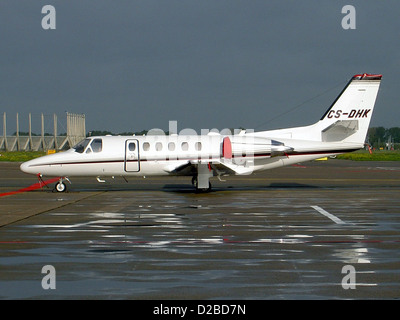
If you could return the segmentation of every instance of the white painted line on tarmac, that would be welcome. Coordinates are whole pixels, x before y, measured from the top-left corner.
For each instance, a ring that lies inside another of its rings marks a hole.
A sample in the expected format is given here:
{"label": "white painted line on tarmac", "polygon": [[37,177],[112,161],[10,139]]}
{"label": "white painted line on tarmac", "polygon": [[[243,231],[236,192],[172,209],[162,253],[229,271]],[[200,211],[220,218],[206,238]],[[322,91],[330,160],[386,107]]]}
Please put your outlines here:
{"label": "white painted line on tarmac", "polygon": [[318,206],[310,206],[314,209],[323,215],[327,217],[333,221],[337,224],[345,224],[345,222],[341,220],[341,219],[330,213]]}

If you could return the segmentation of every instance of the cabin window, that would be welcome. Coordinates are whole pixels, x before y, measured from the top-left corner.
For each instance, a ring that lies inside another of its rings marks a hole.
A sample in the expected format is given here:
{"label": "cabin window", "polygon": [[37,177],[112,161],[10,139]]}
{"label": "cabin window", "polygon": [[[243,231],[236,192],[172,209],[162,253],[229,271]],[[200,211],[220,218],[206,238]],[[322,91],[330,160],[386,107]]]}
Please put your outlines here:
{"label": "cabin window", "polygon": [[162,151],[163,147],[161,142],[157,142],[155,146],[157,152],[158,151]]}
{"label": "cabin window", "polygon": [[174,142],[170,142],[168,145],[168,150],[170,151],[174,151],[175,149],[175,143]]}
{"label": "cabin window", "polygon": [[73,147],[74,150],[75,148],[75,152],[82,153],[83,153],[85,149],[89,143],[90,141],[90,139],[85,139],[83,140]]}
{"label": "cabin window", "polygon": [[132,152],[136,150],[136,143],[132,142],[130,143],[129,143],[128,147],[129,151],[133,151]]}
{"label": "cabin window", "polygon": [[94,139],[91,144],[90,146],[92,150],[94,153],[101,152],[102,150],[102,139]]}
{"label": "cabin window", "polygon": [[145,151],[149,151],[150,149],[150,143],[146,142],[144,143],[143,144],[143,150]]}
{"label": "cabin window", "polygon": [[201,151],[202,150],[202,146],[201,142],[196,142],[195,145],[195,150],[197,151]]}
{"label": "cabin window", "polygon": [[188,143],[189,142],[182,142],[181,147],[182,151],[188,151],[189,146]]}

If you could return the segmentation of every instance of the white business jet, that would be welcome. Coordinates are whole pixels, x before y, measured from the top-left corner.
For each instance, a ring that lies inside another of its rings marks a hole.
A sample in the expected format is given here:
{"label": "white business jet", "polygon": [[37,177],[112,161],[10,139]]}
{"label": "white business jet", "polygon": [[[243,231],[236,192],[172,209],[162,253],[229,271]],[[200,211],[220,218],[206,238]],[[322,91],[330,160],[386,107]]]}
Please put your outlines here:
{"label": "white business jet", "polygon": [[99,182],[103,182],[102,178],[119,176],[125,178],[133,176],[157,176],[180,175],[192,177],[192,184],[200,191],[207,191],[211,189],[210,178],[214,176],[244,175],[263,170],[270,169],[353,151],[363,148],[382,76],[375,74],[356,74],[350,81],[317,123],[307,126],[268,131],[252,132],[243,130],[237,134],[211,132],[202,135],[190,134],[149,135],[141,136],[98,136],[86,138],[68,151],[45,156],[23,163],[20,168],[23,172],[37,175],[41,179],[42,175],[60,177],[55,189],[60,193],[66,190],[65,181],[70,181],[68,177],[81,176],[95,176]]}

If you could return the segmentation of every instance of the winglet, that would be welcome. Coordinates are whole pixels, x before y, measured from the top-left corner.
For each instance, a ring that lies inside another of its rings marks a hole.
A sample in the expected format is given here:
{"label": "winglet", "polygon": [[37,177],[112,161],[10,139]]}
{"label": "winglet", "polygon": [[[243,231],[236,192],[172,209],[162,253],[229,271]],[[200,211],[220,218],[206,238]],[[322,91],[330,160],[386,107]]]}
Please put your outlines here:
{"label": "winglet", "polygon": [[382,76],[382,74],[369,74],[365,73],[363,74],[358,74],[353,76],[352,79],[353,80],[381,80]]}

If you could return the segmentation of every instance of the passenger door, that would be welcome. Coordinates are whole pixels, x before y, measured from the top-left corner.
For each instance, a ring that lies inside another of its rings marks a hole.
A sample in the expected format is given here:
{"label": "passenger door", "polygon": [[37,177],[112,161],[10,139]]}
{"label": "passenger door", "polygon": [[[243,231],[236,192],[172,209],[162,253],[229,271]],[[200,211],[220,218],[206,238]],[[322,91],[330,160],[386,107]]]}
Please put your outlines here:
{"label": "passenger door", "polygon": [[124,168],[126,172],[136,172],[140,171],[139,145],[138,140],[134,139],[128,139],[130,140],[126,140],[125,147],[125,166]]}

